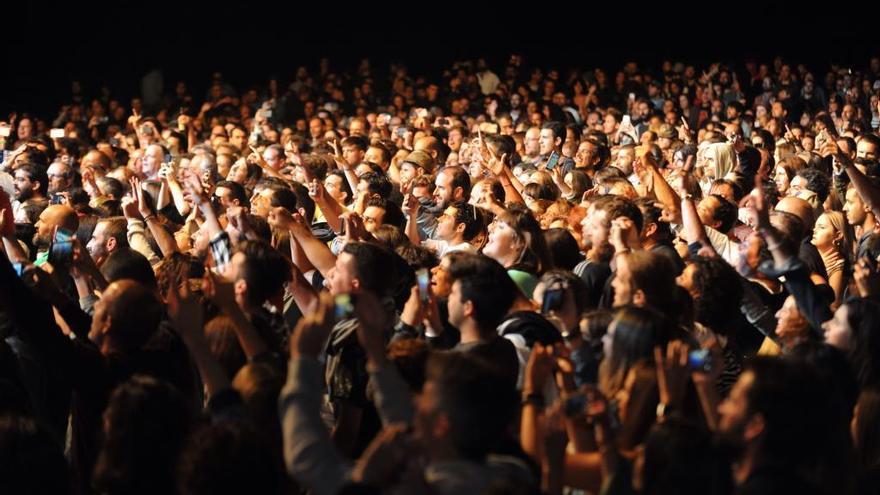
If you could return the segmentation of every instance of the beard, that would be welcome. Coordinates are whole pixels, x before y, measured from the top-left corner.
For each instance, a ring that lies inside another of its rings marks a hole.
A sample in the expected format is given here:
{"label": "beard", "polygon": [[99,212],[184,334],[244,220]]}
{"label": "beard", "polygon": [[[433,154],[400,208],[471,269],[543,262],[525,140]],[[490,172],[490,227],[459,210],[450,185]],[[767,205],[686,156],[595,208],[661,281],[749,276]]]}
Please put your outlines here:
{"label": "beard", "polygon": [[51,242],[52,240],[50,236],[41,234],[39,233],[35,233],[32,239],[33,244],[38,250],[42,250],[47,249],[51,246]]}

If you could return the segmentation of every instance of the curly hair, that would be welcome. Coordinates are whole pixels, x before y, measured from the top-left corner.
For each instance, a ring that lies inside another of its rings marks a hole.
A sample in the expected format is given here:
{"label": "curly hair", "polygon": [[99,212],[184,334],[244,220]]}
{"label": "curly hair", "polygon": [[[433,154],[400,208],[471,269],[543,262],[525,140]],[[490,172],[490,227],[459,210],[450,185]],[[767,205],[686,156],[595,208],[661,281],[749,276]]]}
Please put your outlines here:
{"label": "curly hair", "polygon": [[718,333],[725,335],[739,313],[739,302],[742,297],[743,290],[739,280],[739,276],[731,265],[719,257],[711,257],[695,256],[691,262],[695,267],[693,274],[693,291],[696,295],[695,300],[695,310],[696,320]]}

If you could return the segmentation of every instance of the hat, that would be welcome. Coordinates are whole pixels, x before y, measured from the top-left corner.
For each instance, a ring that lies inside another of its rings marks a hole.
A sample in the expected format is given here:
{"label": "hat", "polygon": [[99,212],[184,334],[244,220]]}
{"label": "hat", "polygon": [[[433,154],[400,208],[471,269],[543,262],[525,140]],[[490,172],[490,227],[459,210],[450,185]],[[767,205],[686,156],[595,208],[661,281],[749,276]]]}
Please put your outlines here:
{"label": "hat", "polygon": [[413,151],[407,155],[403,162],[409,162],[423,169],[427,173],[433,173],[434,167],[434,160],[426,151]]}
{"label": "hat", "polygon": [[526,298],[531,299],[534,291],[538,283],[538,279],[533,274],[515,269],[511,269],[507,271],[509,276],[525,296]]}
{"label": "hat", "polygon": [[658,137],[660,138],[675,139],[678,134],[673,126],[668,124],[664,124],[660,126],[658,133]]}

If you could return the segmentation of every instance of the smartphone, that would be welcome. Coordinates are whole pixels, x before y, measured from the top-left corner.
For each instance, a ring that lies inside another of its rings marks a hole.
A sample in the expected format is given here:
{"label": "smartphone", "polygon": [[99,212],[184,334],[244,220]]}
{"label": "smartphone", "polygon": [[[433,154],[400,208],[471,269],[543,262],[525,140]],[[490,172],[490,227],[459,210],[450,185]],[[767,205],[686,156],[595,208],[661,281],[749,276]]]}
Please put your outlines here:
{"label": "smartphone", "polygon": [[545,166],[546,170],[551,170],[556,167],[559,161],[560,157],[558,153],[554,149],[551,153]]}
{"label": "smartphone", "polygon": [[558,311],[563,306],[565,291],[563,288],[549,288],[545,290],[542,303],[542,314],[546,315],[553,311]]}
{"label": "smartphone", "polygon": [[50,247],[48,261],[54,266],[69,266],[72,262],[73,254],[72,250],[73,244],[72,240],[74,233],[68,230],[62,228],[58,228],[55,233],[52,243]]}
{"label": "smartphone", "polygon": [[145,135],[151,136],[153,131],[152,131],[152,126],[142,125],[140,129],[141,133]]}
{"label": "smartphone", "polygon": [[5,126],[0,126],[0,137],[9,137],[11,133],[11,127],[7,125],[3,125]]}
{"label": "smartphone", "polygon": [[24,271],[25,266],[23,263],[15,262],[13,263],[12,264],[13,268],[17,275],[17,276],[21,277]]}
{"label": "smartphone", "polygon": [[430,274],[429,269],[423,268],[416,272],[419,294],[420,298],[423,302],[427,302],[430,298]]}
{"label": "smartphone", "polygon": [[708,372],[712,372],[712,363],[711,354],[708,349],[691,350],[688,354],[688,367],[692,370],[697,371]]}
{"label": "smartphone", "polygon": [[272,110],[268,110],[268,109],[262,111],[264,118],[268,119],[272,118],[273,113]]}
{"label": "smartphone", "polygon": [[334,313],[334,317],[336,321],[340,321],[352,318],[354,314],[354,306],[352,296],[349,294],[340,294],[335,296]]}
{"label": "smartphone", "polygon": [[407,130],[406,127],[398,127],[396,131],[397,137],[402,139],[405,135]]}
{"label": "smartphone", "polygon": [[440,118],[438,123],[439,123],[440,126],[448,126],[449,124],[449,119],[447,118]]}
{"label": "smartphone", "polygon": [[51,129],[49,134],[51,139],[61,139],[65,137],[65,132],[63,128],[55,128]]}
{"label": "smartphone", "polygon": [[626,114],[628,115],[623,115],[621,122],[621,125],[625,126],[629,126],[633,124],[631,124],[631,119],[630,115]]}
{"label": "smartphone", "polygon": [[64,197],[61,193],[56,193],[51,196],[49,203],[51,205],[57,205],[64,204]]}
{"label": "smartphone", "polygon": [[581,393],[570,396],[564,400],[564,414],[570,417],[579,415],[584,413],[584,410],[589,402],[587,396]]}

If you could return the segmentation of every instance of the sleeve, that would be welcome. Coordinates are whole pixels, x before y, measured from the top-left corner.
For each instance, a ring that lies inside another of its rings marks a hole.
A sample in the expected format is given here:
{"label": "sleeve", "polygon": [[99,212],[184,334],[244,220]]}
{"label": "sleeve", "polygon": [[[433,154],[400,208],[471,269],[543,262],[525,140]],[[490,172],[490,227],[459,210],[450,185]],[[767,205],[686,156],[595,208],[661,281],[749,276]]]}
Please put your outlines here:
{"label": "sleeve", "polygon": [[783,267],[774,267],[773,262],[769,260],[761,265],[761,271],[769,275],[777,277],[785,275],[784,284],[789,293],[795,297],[798,308],[808,321],[814,331],[821,335],[821,325],[832,317],[831,310],[825,299],[817,288],[812,282],[805,264],[797,257],[792,257]]}
{"label": "sleeve", "polygon": [[161,260],[157,254],[152,249],[146,237],[145,228],[143,221],[135,219],[127,219],[127,236],[128,242],[131,248],[146,257],[152,266],[158,264]]}
{"label": "sleeve", "polygon": [[321,367],[317,360],[310,358],[291,358],[288,368],[288,379],[281,395],[279,404],[283,435],[283,450],[285,465],[288,472],[295,480],[317,495],[334,495],[350,480],[352,467],[351,463],[338,452],[333,445],[328,432],[320,416],[321,398]]}

